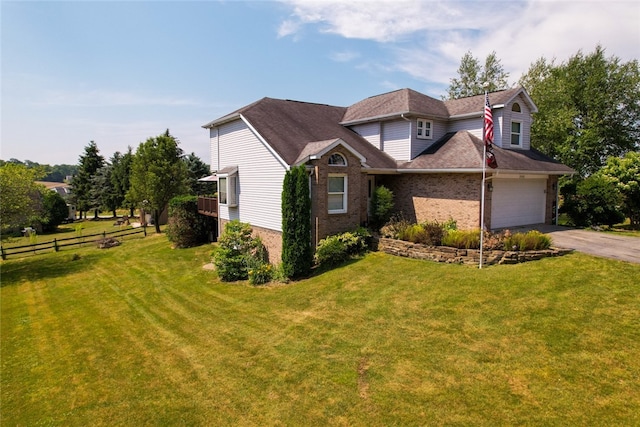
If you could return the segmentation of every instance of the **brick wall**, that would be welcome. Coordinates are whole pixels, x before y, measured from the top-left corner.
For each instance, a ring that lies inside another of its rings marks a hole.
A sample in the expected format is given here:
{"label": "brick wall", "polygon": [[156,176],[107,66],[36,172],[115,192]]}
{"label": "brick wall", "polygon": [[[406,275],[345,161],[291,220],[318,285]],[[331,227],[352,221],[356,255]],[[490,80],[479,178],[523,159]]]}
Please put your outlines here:
{"label": "brick wall", "polygon": [[[361,172],[361,160],[342,147],[339,146],[316,160],[312,160],[307,164],[314,168],[311,187],[312,209],[311,215],[312,229],[312,247],[315,247],[320,240],[327,236],[355,229],[367,221],[367,175]],[[328,214],[328,177],[330,173],[347,174],[347,212],[338,214]],[[340,153],[347,161],[347,166],[336,166],[328,164],[328,160],[332,153]]]}
{"label": "brick wall", "polygon": [[[442,223],[452,218],[456,220],[459,229],[469,229],[480,228],[480,191],[481,175],[477,174],[406,174],[397,176],[380,176],[377,183],[386,186],[393,191],[396,211],[401,212],[408,220],[418,222],[437,220]],[[490,193],[485,191],[486,198],[485,209],[490,206]],[[485,218],[490,218],[490,208],[485,213]]]}
{"label": "brick wall", "polygon": [[[281,262],[282,246],[282,237],[281,232],[251,225],[254,237],[260,237],[268,252],[269,258],[269,262],[273,264],[278,264]],[[230,220],[219,219],[220,228],[219,230],[220,236],[224,231],[225,226]]]}

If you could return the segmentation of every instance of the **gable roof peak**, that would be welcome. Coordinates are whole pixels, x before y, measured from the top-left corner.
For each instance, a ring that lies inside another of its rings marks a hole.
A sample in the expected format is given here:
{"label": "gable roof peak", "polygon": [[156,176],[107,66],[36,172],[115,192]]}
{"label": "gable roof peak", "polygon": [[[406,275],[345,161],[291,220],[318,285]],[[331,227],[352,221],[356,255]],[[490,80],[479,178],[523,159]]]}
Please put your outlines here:
{"label": "gable roof peak", "polygon": [[443,102],[414,90],[408,88],[405,88],[369,97],[362,100],[348,107],[342,119],[341,124],[348,125],[397,118],[407,114],[416,115],[422,115],[432,117],[447,118],[448,114]]}

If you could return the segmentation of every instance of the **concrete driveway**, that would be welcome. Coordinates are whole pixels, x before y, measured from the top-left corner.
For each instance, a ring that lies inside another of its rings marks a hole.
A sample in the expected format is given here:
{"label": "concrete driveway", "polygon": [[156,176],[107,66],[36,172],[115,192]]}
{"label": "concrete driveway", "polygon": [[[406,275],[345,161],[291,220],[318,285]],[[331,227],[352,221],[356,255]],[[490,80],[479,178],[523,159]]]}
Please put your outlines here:
{"label": "concrete driveway", "polygon": [[567,227],[544,225],[534,225],[525,229],[535,229],[551,236],[554,247],[573,249],[577,251],[597,256],[615,259],[635,263],[640,263],[640,237],[619,236],[612,233],[599,232],[586,230],[575,229]]}

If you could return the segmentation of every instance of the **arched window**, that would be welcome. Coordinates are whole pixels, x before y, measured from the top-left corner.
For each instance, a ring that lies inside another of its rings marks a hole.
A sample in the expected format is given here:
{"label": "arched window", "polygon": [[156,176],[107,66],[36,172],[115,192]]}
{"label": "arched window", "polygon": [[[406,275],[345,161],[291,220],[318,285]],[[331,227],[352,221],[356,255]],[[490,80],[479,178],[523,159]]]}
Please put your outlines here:
{"label": "arched window", "polygon": [[519,104],[518,103],[514,103],[512,107],[512,111],[515,112],[521,112],[521,108]]}
{"label": "arched window", "polygon": [[329,165],[342,166],[346,166],[347,164],[346,160],[343,155],[342,155],[338,153],[333,153],[329,158],[328,163]]}

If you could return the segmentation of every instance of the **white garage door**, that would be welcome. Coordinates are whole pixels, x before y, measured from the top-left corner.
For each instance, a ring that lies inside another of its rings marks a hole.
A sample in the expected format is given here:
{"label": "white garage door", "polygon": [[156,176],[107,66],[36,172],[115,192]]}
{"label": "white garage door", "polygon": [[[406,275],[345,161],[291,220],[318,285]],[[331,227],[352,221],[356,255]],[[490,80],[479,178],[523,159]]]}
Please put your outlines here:
{"label": "white garage door", "polygon": [[491,216],[491,229],[543,223],[544,221],[546,196],[545,192],[546,186],[546,179],[493,179],[493,186]]}

